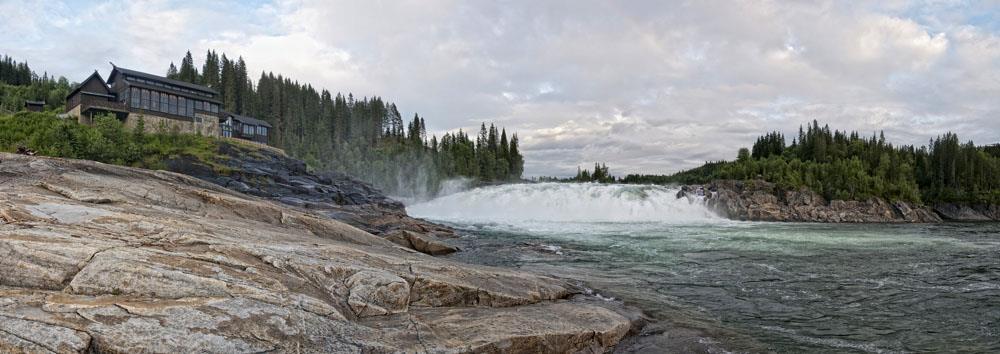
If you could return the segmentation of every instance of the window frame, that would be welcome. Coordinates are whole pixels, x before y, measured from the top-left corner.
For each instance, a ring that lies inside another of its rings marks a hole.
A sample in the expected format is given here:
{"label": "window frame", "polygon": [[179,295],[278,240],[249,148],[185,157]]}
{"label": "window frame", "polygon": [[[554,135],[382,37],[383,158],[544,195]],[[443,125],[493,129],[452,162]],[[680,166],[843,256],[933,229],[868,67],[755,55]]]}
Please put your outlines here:
{"label": "window frame", "polygon": [[135,108],[139,108],[140,104],[141,104],[140,99],[141,98],[140,89],[136,87],[131,87],[129,91],[129,95],[130,99],[129,98],[130,107]]}
{"label": "window frame", "polygon": [[177,114],[178,108],[177,110],[178,104],[178,97],[175,95],[169,95],[169,110],[165,113],[172,114]]}
{"label": "window frame", "polygon": [[157,91],[151,91],[150,96],[150,109],[153,111],[159,111],[160,93]]}
{"label": "window frame", "polygon": [[150,102],[151,92],[147,89],[141,89],[141,108],[145,110],[149,110],[151,106]]}

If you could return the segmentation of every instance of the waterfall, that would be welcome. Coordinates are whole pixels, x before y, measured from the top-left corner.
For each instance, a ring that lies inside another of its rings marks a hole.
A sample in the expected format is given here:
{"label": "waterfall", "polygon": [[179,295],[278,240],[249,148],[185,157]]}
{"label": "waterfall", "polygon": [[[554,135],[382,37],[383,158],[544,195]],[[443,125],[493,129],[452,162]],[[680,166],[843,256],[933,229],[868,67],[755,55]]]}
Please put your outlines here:
{"label": "waterfall", "polygon": [[493,222],[508,223],[531,222],[575,222],[644,223],[648,222],[663,223],[685,223],[710,221],[720,219],[704,207],[699,199],[675,198],[679,188],[648,185],[626,185],[583,183],[537,183],[533,184],[511,184],[478,188],[448,195],[428,201],[409,205],[406,210],[414,216],[436,220],[456,222]]}

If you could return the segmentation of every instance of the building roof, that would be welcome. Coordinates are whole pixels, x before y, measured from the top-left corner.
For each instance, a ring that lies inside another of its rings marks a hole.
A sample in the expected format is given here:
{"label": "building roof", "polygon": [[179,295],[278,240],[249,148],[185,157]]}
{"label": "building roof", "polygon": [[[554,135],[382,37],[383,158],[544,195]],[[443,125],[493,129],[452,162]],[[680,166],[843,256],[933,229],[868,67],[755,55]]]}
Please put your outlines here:
{"label": "building roof", "polygon": [[160,76],[137,71],[116,66],[113,66],[113,70],[110,77],[115,77],[115,71],[128,75],[146,79],[164,82],[173,85],[199,91],[216,95],[218,95],[218,92],[208,87],[187,82],[168,78]]}
{"label": "building roof", "polygon": [[246,124],[262,126],[268,127],[272,127],[272,125],[265,121],[250,117],[239,115],[233,113],[225,112],[221,113],[226,117],[231,117],[235,120],[242,122]]}
{"label": "building roof", "polygon": [[41,101],[25,100],[25,104],[28,105],[45,105],[45,101]]}
{"label": "building roof", "polygon": [[107,94],[111,91],[107,86],[107,84],[99,74],[96,69],[93,74],[92,74],[78,85],[66,96],[67,98],[72,96],[78,92],[91,80],[96,78],[105,88],[105,92],[102,94]]}

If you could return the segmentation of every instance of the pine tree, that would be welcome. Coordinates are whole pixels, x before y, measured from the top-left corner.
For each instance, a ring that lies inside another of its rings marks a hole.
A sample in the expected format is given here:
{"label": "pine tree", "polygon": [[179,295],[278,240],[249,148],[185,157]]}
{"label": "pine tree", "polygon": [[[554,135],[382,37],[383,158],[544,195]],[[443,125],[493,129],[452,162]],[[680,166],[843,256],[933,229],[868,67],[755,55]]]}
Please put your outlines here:
{"label": "pine tree", "polygon": [[519,151],[517,134],[514,134],[511,139],[510,144],[510,174],[511,178],[516,179],[522,178],[523,170],[523,165],[524,161]]}
{"label": "pine tree", "polygon": [[171,62],[167,71],[166,76],[167,78],[176,79],[178,78],[178,70],[176,66],[175,66],[173,62]]}
{"label": "pine tree", "polygon": [[218,90],[220,85],[220,74],[219,59],[217,55],[214,51],[209,50],[206,54],[206,59],[202,69],[202,77],[201,84],[213,89]]}
{"label": "pine tree", "polygon": [[237,113],[238,103],[237,99],[238,91],[238,80],[236,76],[235,64],[223,54],[221,60],[221,68],[220,79],[221,85],[219,89],[220,95],[220,99],[223,103],[223,108],[227,111]]}
{"label": "pine tree", "polygon": [[197,70],[194,66],[193,58],[189,50],[181,61],[181,65],[176,78],[179,80],[188,82],[193,83],[197,83],[201,81],[198,74]]}

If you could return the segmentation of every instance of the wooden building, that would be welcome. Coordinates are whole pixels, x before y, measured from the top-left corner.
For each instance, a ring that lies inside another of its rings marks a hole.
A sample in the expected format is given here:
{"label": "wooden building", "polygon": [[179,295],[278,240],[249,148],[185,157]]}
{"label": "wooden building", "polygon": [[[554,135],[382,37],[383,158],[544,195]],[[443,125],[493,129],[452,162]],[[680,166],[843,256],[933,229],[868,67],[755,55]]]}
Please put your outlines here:
{"label": "wooden building", "polygon": [[[112,114],[124,122],[127,127],[135,127],[140,118],[147,132],[163,129],[185,133],[199,133],[213,136],[232,136],[267,144],[270,125],[254,118],[234,115],[222,112],[220,108],[219,93],[208,87],[114,66],[106,82],[96,71],[67,96],[67,113],[78,118],[82,124],[91,124],[95,115]],[[244,125],[255,127],[253,134],[234,133],[237,123],[242,130],[244,122],[250,122]],[[222,135],[222,124],[229,120],[228,135]]]}
{"label": "wooden building", "polygon": [[268,137],[272,126],[268,123],[264,121],[250,117],[238,115],[226,112],[223,112],[221,123],[221,136],[243,139],[263,144],[268,144]]}
{"label": "wooden building", "polygon": [[107,85],[96,69],[91,75],[67,95],[67,113],[78,118],[81,123],[90,124],[94,115],[111,114],[122,120],[126,118],[129,113],[124,104],[120,103],[117,98]]}
{"label": "wooden building", "polygon": [[43,101],[36,101],[26,100],[24,106],[25,110],[35,112],[39,112],[43,111],[45,106],[45,102]]}

